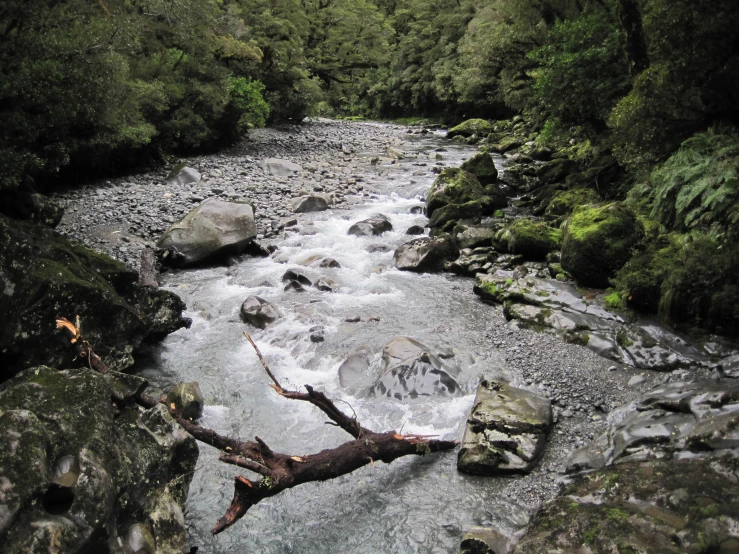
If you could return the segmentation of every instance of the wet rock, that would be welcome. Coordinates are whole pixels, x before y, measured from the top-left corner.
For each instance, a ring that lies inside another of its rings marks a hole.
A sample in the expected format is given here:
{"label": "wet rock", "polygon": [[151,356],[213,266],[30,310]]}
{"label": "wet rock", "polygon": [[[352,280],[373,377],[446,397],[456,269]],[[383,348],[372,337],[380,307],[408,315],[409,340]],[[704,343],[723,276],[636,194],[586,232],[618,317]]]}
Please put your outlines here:
{"label": "wet rock", "polygon": [[181,383],[174,387],[167,395],[167,404],[170,405],[174,404],[176,409],[182,416],[191,420],[199,419],[202,415],[204,404],[204,397],[197,382],[190,382],[188,383]]}
{"label": "wet rock", "polygon": [[340,286],[334,281],[330,279],[326,278],[320,278],[315,282],[314,287],[321,291],[326,292],[337,292],[340,290]]}
{"label": "wet rock", "polygon": [[410,210],[411,215],[412,214],[416,214],[425,215],[426,211],[426,210],[424,206],[413,206]]}
{"label": "wet rock", "polygon": [[425,229],[422,226],[418,225],[413,225],[407,229],[405,234],[408,235],[414,236],[418,235],[422,235],[425,233]]}
{"label": "wet rock", "polygon": [[301,172],[302,170],[301,166],[295,163],[285,160],[272,158],[268,158],[261,161],[260,165],[265,174],[280,177],[290,177]]}
{"label": "wet rock", "polygon": [[137,286],[138,276],[136,272],[109,257],[62,238],[47,227],[33,222],[13,220],[0,215],[0,286],[4,292],[0,308],[0,382],[30,365],[45,363],[69,367],[82,362],[75,360],[75,353],[65,338],[55,330],[54,320],[61,315],[70,318],[80,315],[85,336],[113,370],[123,369],[133,364],[132,352],[145,340],[158,338],[190,324],[182,315],[184,303],[170,291]]}
{"label": "wet rock", "polygon": [[174,250],[183,256],[182,265],[188,266],[194,264],[219,260],[226,257],[240,254],[256,238],[257,232],[253,207],[247,202],[228,202],[213,198],[203,202],[183,219],[168,229],[157,242],[158,248],[166,250]]}
{"label": "wet rock", "polygon": [[[368,379],[368,375],[370,363],[370,353],[369,348],[363,347],[356,352],[349,355],[339,367],[338,372],[340,385],[345,388],[353,388],[357,387]],[[360,322],[360,317],[356,316],[356,322]]]}
{"label": "wet rock", "polygon": [[497,254],[491,247],[479,247],[470,252],[468,248],[461,253],[458,259],[448,264],[447,269],[455,274],[475,277],[479,273],[483,272],[485,267],[489,265],[497,259]]}
{"label": "wet rock", "polygon": [[329,204],[325,198],[315,195],[308,195],[295,198],[291,201],[291,208],[294,213],[304,213],[324,211],[328,209]]}
{"label": "wet rock", "polygon": [[420,396],[451,395],[456,395],[462,392],[453,374],[457,372],[429,351],[428,347],[408,337],[396,337],[383,348],[383,371],[371,389],[374,394],[381,395],[402,400],[413,399]]}
{"label": "wet rock", "polygon": [[[107,552],[110,544],[126,544],[130,537],[131,522],[138,522],[150,529],[155,527],[156,505],[165,495],[181,514],[197,459],[197,446],[194,440],[176,424],[162,404],[147,411],[132,404],[115,407],[111,401],[112,390],[106,377],[87,369],[60,371],[43,366],[28,369],[0,386],[0,434],[9,440],[0,451],[0,480],[3,484],[3,493],[0,497],[0,534],[3,538],[1,552]],[[186,535],[184,517],[152,532],[158,552],[169,552],[159,547],[181,536],[183,549]]]}
{"label": "wet rock", "polygon": [[544,260],[548,253],[559,249],[562,234],[561,230],[551,227],[544,222],[523,218],[517,220],[502,231],[498,241],[506,244],[509,252],[522,255],[528,260]]}
{"label": "wet rock", "polygon": [[319,343],[325,341],[325,331],[323,326],[314,326],[309,331],[309,340],[313,343]]}
{"label": "wet rock", "polygon": [[196,184],[201,181],[201,175],[196,169],[185,166],[175,170],[167,177],[166,184],[171,187]]}
{"label": "wet rock", "polygon": [[478,388],[473,409],[468,419],[467,426],[458,457],[458,470],[468,473],[490,475],[510,473],[527,473],[534,468],[543,452],[547,436],[552,424],[552,413],[550,401],[525,390],[514,388],[504,383],[484,379]]}
{"label": "wet rock", "polygon": [[493,132],[494,128],[493,124],[483,119],[469,119],[450,129],[447,134],[448,138],[452,139],[458,136],[465,137],[469,137],[475,134],[481,135],[483,136]]}
{"label": "wet rock", "polygon": [[279,319],[280,313],[274,305],[258,296],[249,296],[243,303],[240,309],[242,320],[260,329],[265,329],[270,324]]}
{"label": "wet rock", "polygon": [[396,148],[392,147],[388,147],[386,150],[386,156],[392,160],[401,160],[405,158],[405,154],[400,150]]}
{"label": "wet rock", "polygon": [[420,272],[434,272],[441,271],[444,267],[445,262],[456,259],[458,255],[458,250],[449,236],[441,236],[439,237],[424,237],[413,240],[401,246],[395,251],[394,260],[396,267],[401,270]]}
{"label": "wet rock", "polygon": [[460,250],[467,248],[473,248],[486,246],[490,246],[498,230],[497,227],[475,226],[468,226],[460,225],[455,228],[454,233],[454,239],[457,246]]}
{"label": "wet rock", "polygon": [[320,269],[321,268],[339,268],[342,266],[339,262],[332,258],[323,258],[319,264]]}
{"label": "wet rock", "polygon": [[460,547],[460,554],[510,554],[512,546],[510,538],[495,530],[482,527],[474,527],[466,532],[462,539]]}
{"label": "wet rock", "polygon": [[451,204],[458,205],[464,204],[473,201],[479,201],[484,195],[483,188],[481,184],[475,176],[461,169],[453,168],[449,168],[444,170],[435,180],[428,194],[426,202],[426,208],[427,216],[431,218],[435,210],[439,209]]}
{"label": "wet rock", "polygon": [[468,160],[463,163],[459,168],[474,175],[482,185],[487,185],[496,182],[498,177],[498,172],[492,157],[489,153],[484,151],[478,153]]}
{"label": "wet rock", "polygon": [[627,262],[636,243],[643,235],[643,228],[632,211],[620,203],[612,203],[605,206],[579,209],[568,221],[564,230],[562,245],[562,267],[585,286],[606,287],[611,276]]}
{"label": "wet rock", "polygon": [[292,270],[287,270],[283,275],[281,279],[284,282],[297,282],[302,285],[308,286],[308,287],[312,286],[312,281],[305,275],[299,272]]}
{"label": "wet rock", "polygon": [[388,252],[392,249],[387,245],[381,244],[372,244],[367,246],[365,250],[369,253],[377,253]]}
{"label": "wet rock", "polygon": [[377,214],[367,219],[356,223],[349,228],[348,233],[349,235],[360,236],[378,236],[393,229],[392,225],[386,216],[379,214]]}
{"label": "wet rock", "polygon": [[536,174],[541,183],[552,183],[562,181],[570,174],[577,170],[578,166],[577,163],[566,158],[559,158],[539,166],[536,171]]}

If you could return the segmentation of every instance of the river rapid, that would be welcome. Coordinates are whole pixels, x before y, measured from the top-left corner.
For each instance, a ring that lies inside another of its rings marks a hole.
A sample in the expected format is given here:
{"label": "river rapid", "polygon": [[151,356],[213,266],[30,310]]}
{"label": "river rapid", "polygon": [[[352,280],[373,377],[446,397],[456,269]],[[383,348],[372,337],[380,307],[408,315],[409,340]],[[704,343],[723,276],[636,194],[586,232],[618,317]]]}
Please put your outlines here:
{"label": "river rapid", "polygon": [[[349,438],[313,406],[280,398],[271,388],[257,357],[241,333],[248,330],[279,380],[288,388],[309,384],[326,393],[347,413],[355,413],[361,424],[377,431],[395,430],[461,440],[480,376],[504,380],[554,399],[557,422],[540,465],[531,475],[505,478],[483,478],[457,473],[455,452],[399,459],[391,464],[375,463],[342,478],[299,486],[258,504],[236,525],[214,538],[209,531],[231,502],[234,475],[249,473],[218,461],[218,451],[202,444],[185,514],[192,544],[201,553],[446,553],[457,552],[462,535],[469,528],[480,524],[512,534],[524,527],[534,509],[559,491],[565,454],[604,430],[607,410],[632,398],[662,378],[647,371],[638,384],[626,385],[636,370],[619,366],[582,347],[563,343],[559,338],[508,326],[501,309],[483,304],[472,292],[472,279],[448,274],[418,274],[398,271],[393,264],[393,250],[410,239],[405,230],[428,221],[412,209],[421,205],[435,177],[433,167],[455,167],[476,152],[473,146],[453,144],[440,132],[410,134],[405,128],[385,124],[315,122],[286,132],[260,131],[230,153],[187,161],[209,175],[212,193],[255,198],[263,243],[277,248],[270,258],[241,257],[230,266],[184,270],[164,274],[162,285],[184,298],[193,328],[173,333],[141,359],[135,369],[161,391],[182,381],[198,381],[207,401],[202,425],[245,440],[258,436],[276,451],[299,456],[336,446]],[[395,336],[408,336],[426,345],[458,370],[459,395],[402,401],[369,394],[369,386],[380,373],[382,347]],[[276,206],[300,188],[339,190],[340,204],[326,212],[293,215]],[[110,225],[87,233],[119,258],[148,238],[133,227]],[[240,305],[249,295],[258,295],[276,306],[283,316],[263,331],[246,325],[239,316]],[[253,180],[260,158],[269,155],[301,163],[312,171],[271,184],[269,177]],[[283,290],[282,275],[292,268],[312,278],[327,277],[340,285],[337,292]],[[342,387],[337,369],[348,356],[360,350],[370,353],[370,367],[357,383]],[[378,213],[388,217],[394,229],[378,237],[357,237],[346,234],[352,224]],[[160,183],[136,200],[137,207],[185,193],[166,190],[159,175],[149,175],[141,182]],[[131,180],[112,182],[97,199],[128,198],[126,190],[140,190],[141,184]],[[393,162],[385,156],[388,145],[403,151],[405,158]],[[61,229],[79,227],[81,212],[74,211]],[[341,267],[319,268],[314,261],[332,257]],[[68,200],[67,206],[78,204],[85,192]],[[212,169],[218,166],[237,168],[230,173]],[[171,213],[187,212],[185,205],[172,208]],[[121,252],[118,239],[130,233]],[[294,217],[298,224],[284,227]]]}

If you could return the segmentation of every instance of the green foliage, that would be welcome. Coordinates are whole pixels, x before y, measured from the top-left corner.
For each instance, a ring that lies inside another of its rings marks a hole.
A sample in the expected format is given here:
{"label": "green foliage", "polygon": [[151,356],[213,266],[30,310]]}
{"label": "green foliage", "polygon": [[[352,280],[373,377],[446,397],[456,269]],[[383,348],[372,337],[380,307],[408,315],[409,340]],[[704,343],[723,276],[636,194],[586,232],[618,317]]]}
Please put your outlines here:
{"label": "green foliage", "polygon": [[248,129],[256,127],[263,127],[269,115],[269,107],[262,95],[265,89],[264,84],[259,81],[251,80],[241,77],[231,77],[229,80],[229,89],[230,103],[239,115],[237,122],[237,134],[245,134]]}
{"label": "green foliage", "polygon": [[706,132],[700,133],[685,141],[679,151],[652,173],[650,188],[644,190],[652,202],[652,216],[657,218],[668,227],[684,230],[697,227],[714,230],[720,237],[735,238],[739,232],[739,134],[735,129],[723,128],[711,128]]}

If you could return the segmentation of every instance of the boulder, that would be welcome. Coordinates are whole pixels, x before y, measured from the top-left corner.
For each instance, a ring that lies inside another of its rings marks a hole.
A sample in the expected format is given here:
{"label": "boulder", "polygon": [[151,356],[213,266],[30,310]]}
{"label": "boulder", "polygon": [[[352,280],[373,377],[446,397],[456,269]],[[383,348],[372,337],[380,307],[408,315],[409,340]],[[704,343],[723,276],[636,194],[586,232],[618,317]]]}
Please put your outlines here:
{"label": "boulder", "polygon": [[605,287],[609,285],[609,278],[625,264],[631,256],[632,250],[644,234],[642,225],[631,210],[622,204],[617,202],[602,206],[582,208],[572,215],[565,225],[562,243],[561,266],[584,286]]}
{"label": "boulder", "polygon": [[405,234],[413,236],[422,235],[425,233],[425,228],[419,225],[413,225],[407,229]]}
{"label": "boulder", "polygon": [[146,340],[156,339],[183,327],[189,326],[189,321],[181,315],[186,306],[175,294],[164,290],[138,286],[136,272],[107,256],[66,240],[47,227],[33,222],[13,220],[0,215],[0,290],[4,294],[0,306],[0,382],[24,368],[39,364],[51,364],[67,367],[80,363],[65,337],[55,329],[55,319],[60,316],[71,318],[80,315],[85,336],[111,369],[121,370],[133,365],[132,353]]}
{"label": "boulder", "polygon": [[449,236],[439,236],[437,237],[421,237],[402,245],[395,251],[394,260],[396,267],[401,270],[419,272],[437,272],[443,270],[445,262],[456,259],[458,255],[458,250]]}
{"label": "boulder", "polygon": [[341,264],[336,260],[332,258],[324,258],[320,261],[319,266],[321,268],[340,268]]}
{"label": "boulder", "polygon": [[551,404],[549,400],[522,389],[515,388],[501,382],[489,380],[482,380],[478,388],[473,408],[469,417],[458,458],[458,471],[475,474],[490,475],[517,473],[528,473],[535,467],[543,451],[552,423]]}
{"label": "boulder", "polygon": [[305,275],[301,273],[294,270],[287,270],[283,275],[281,279],[284,282],[288,282],[295,281],[303,285],[308,286],[312,286],[312,281]]}
{"label": "boulder", "polygon": [[296,213],[306,213],[324,211],[328,209],[329,205],[328,201],[324,197],[315,195],[306,195],[308,196],[303,196],[292,199],[291,204],[291,209]]}
{"label": "boulder", "polygon": [[522,218],[516,220],[502,232],[500,241],[506,244],[508,251],[513,254],[520,254],[530,260],[544,260],[548,253],[558,250],[561,242],[562,231],[552,227],[542,221],[535,221],[530,219]]}
{"label": "boulder", "polygon": [[396,337],[386,344],[383,350],[383,371],[371,389],[374,394],[395,398],[399,400],[413,399],[422,396],[440,396],[456,395],[460,393],[460,388],[454,376],[455,371],[442,362],[440,358],[432,354],[428,347],[408,337]]}
{"label": "boulder", "polygon": [[64,209],[49,197],[38,193],[31,189],[22,186],[17,189],[3,191],[3,201],[0,207],[0,212],[17,219],[31,220],[53,228],[59,224],[64,214]]}
{"label": "boulder", "polygon": [[166,184],[169,186],[181,186],[200,183],[201,179],[201,174],[196,170],[187,166],[180,165],[175,167],[166,180]]}
{"label": "boulder", "polygon": [[360,236],[378,236],[393,229],[392,225],[386,216],[380,214],[376,214],[369,218],[358,222],[354,224],[349,228],[348,233],[349,235]]}
{"label": "boulder", "polygon": [[461,169],[476,176],[481,184],[485,185],[496,182],[498,177],[498,172],[493,159],[489,152],[484,151],[478,153],[460,166]]}
{"label": "boulder", "polygon": [[443,170],[435,180],[431,187],[427,196],[426,205],[426,212],[428,217],[432,216],[435,210],[450,204],[463,204],[467,202],[478,200],[484,196],[483,188],[481,184],[475,176],[461,169],[455,168],[448,168]]}
{"label": "boulder", "polygon": [[448,232],[453,230],[459,222],[479,222],[484,215],[493,213],[497,206],[489,196],[483,196],[478,199],[460,204],[448,204],[434,211],[429,221],[429,227],[435,230],[439,230],[443,232]]}
{"label": "boulder", "polygon": [[254,239],[257,233],[253,207],[247,202],[229,202],[214,198],[203,202],[180,221],[169,228],[158,241],[157,245],[160,249],[176,251],[182,255],[181,262],[183,266],[190,266],[195,264],[220,260],[226,257],[241,254]]}
{"label": "boulder", "polygon": [[545,184],[563,181],[571,174],[578,169],[578,165],[575,161],[565,158],[559,158],[546,163],[545,163],[537,168],[536,175],[541,183]]}
{"label": "boulder", "polygon": [[166,399],[169,406],[174,404],[176,409],[182,416],[191,420],[199,419],[202,415],[204,406],[204,398],[198,382],[190,382],[188,383],[181,383],[174,387],[167,395]]}
{"label": "boulder", "polygon": [[[340,385],[345,388],[352,388],[357,386],[367,379],[370,365],[370,353],[368,347],[364,347],[349,355],[339,367],[338,372]],[[360,322],[361,318],[358,317],[355,319]]]}
{"label": "boulder", "polygon": [[314,287],[321,291],[326,292],[337,292],[340,290],[340,286],[334,281],[330,279],[322,277],[315,282]]}
{"label": "boulder", "polygon": [[468,226],[460,225],[455,228],[454,233],[454,239],[457,246],[460,250],[467,248],[473,248],[486,246],[490,246],[498,230],[494,228],[483,226]]}
{"label": "boulder", "polygon": [[301,166],[292,162],[285,160],[272,158],[268,158],[261,161],[260,166],[267,175],[271,175],[279,177],[289,177],[301,172],[302,170]]}
{"label": "boulder", "polygon": [[[105,376],[88,369],[60,371],[40,365],[24,371],[0,386],[0,434],[5,441],[0,452],[0,480],[3,484],[3,493],[0,497],[0,552],[98,552],[121,551],[120,545],[156,544],[158,552],[182,552],[185,548],[187,537],[182,513],[198,455],[197,444],[172,418],[163,404],[146,411],[134,404],[112,403],[113,390],[109,384],[122,377],[114,371]],[[170,518],[166,525],[157,525],[160,502],[170,504],[170,512],[179,514],[179,518]],[[134,376],[123,376],[126,383]]]}
{"label": "boulder", "polygon": [[277,320],[280,316],[279,311],[272,304],[258,296],[249,296],[243,303],[240,309],[240,313],[243,321],[252,325],[260,329],[264,329],[270,324]]}
{"label": "boulder", "polygon": [[599,202],[600,198],[596,192],[591,189],[576,189],[574,190],[560,191],[556,192],[548,203],[545,210],[546,215],[554,217],[567,217],[580,207]]}
{"label": "boulder", "polygon": [[462,538],[460,546],[460,554],[509,554],[512,548],[511,539],[496,530],[482,527],[474,527],[466,532]]}
{"label": "boulder", "polygon": [[489,121],[482,119],[469,119],[450,129],[447,134],[448,138],[452,139],[458,136],[465,137],[469,137],[475,134],[482,136],[484,136],[494,131],[494,125]]}

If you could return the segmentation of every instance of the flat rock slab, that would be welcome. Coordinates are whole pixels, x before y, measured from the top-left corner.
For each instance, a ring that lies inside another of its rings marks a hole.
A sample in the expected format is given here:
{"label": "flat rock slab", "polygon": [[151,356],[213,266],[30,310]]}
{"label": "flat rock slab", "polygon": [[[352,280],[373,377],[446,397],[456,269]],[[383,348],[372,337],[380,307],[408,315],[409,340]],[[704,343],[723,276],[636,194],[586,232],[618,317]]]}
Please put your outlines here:
{"label": "flat rock slab", "polygon": [[505,383],[489,380],[483,380],[478,387],[474,405],[468,420],[457,464],[460,471],[473,474],[492,475],[529,472],[535,467],[543,451],[552,422],[551,402],[547,399],[525,390],[512,387]]}
{"label": "flat rock slab", "polygon": [[263,159],[260,165],[263,170],[266,174],[281,177],[288,177],[296,174],[302,172],[302,166],[287,160],[272,158]]}

